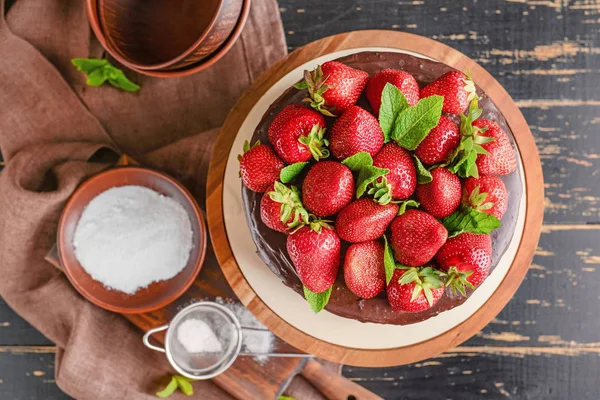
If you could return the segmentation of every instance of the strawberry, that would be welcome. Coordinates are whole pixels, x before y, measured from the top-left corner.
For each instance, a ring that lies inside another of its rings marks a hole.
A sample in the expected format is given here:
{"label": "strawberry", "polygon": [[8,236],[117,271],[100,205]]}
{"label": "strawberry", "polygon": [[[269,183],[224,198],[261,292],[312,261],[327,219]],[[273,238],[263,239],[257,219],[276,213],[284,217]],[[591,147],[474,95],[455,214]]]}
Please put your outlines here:
{"label": "strawberry", "polygon": [[398,213],[399,206],[393,202],[386,205],[382,205],[369,198],[361,198],[351,203],[341,210],[336,220],[336,228],[341,238],[346,241],[356,243],[374,240],[382,236],[391,222]]}
{"label": "strawberry", "polygon": [[260,205],[260,211],[261,219],[265,225],[274,230],[281,232],[285,232],[289,229],[308,222],[308,214],[301,204],[299,191],[295,186],[287,187],[278,181],[263,195]]}
{"label": "strawberry", "polygon": [[431,260],[446,241],[448,233],[445,227],[431,215],[425,212],[411,209],[399,216],[397,216],[391,224],[391,234],[390,241],[394,254],[395,258],[400,264],[408,266],[420,266],[425,264]]}
{"label": "strawberry", "polygon": [[438,167],[431,171],[432,181],[426,184],[419,184],[416,189],[417,197],[423,209],[432,215],[437,218],[443,218],[452,214],[460,205],[462,195],[460,179],[454,174],[449,171],[445,168]]}
{"label": "strawberry", "polygon": [[516,169],[517,164],[513,148],[507,135],[498,124],[492,121],[483,119],[476,119],[472,125],[478,128],[483,129],[488,128],[484,131],[480,131],[479,136],[492,138],[496,139],[482,145],[483,149],[490,154],[479,154],[476,161],[477,168],[480,174],[491,175],[504,175],[512,173]]}
{"label": "strawberry", "polygon": [[384,251],[384,245],[379,241],[370,241],[366,242],[353,244],[347,250],[344,263],[344,278],[346,285],[350,291],[359,297],[367,299],[374,297],[380,293],[385,286]]}
{"label": "strawberry", "polygon": [[440,163],[446,160],[452,151],[458,146],[461,136],[457,125],[445,116],[441,115],[437,126],[433,128],[425,138],[419,145],[415,151],[415,154],[423,163],[431,165]]}
{"label": "strawberry", "polygon": [[501,220],[508,206],[508,195],[503,181],[498,177],[489,175],[485,175],[478,178],[471,177],[463,181],[463,193],[462,202],[466,205],[478,210],[492,215]]}
{"label": "strawberry", "polygon": [[290,164],[307,161],[314,157],[317,161],[321,158],[325,158],[330,154],[326,147],[328,143],[324,136],[326,124],[323,115],[314,110],[297,104],[293,104],[285,107],[280,113],[276,115],[268,129],[268,134],[269,140],[277,153],[286,163]]}
{"label": "strawberry", "polygon": [[481,284],[488,275],[491,263],[492,253],[491,240],[489,235],[483,234],[463,233],[448,240],[436,255],[436,260],[439,264],[441,269],[447,272],[448,276],[445,286],[450,286],[451,290],[466,296],[466,287],[473,289]]}
{"label": "strawberry", "polygon": [[337,234],[333,228],[322,222],[314,222],[309,225],[304,226],[287,236],[287,250],[294,266],[303,285],[313,292],[318,293],[324,292],[331,287],[336,278],[340,264],[341,250],[341,243]]}
{"label": "strawberry", "polygon": [[350,169],[343,164],[333,161],[323,161],[314,164],[308,172],[304,180],[302,188],[302,201],[305,207],[316,216],[323,217],[336,214],[352,200],[355,188],[353,175]]}
{"label": "strawberry", "polygon": [[393,311],[398,312],[417,312],[426,310],[434,306],[440,299],[444,292],[444,285],[440,277],[442,274],[431,266],[413,267],[405,269],[396,269],[387,288],[387,293],[388,301]]}
{"label": "strawberry", "polygon": [[373,158],[373,165],[377,167],[391,170],[385,177],[387,183],[391,185],[391,194],[392,198],[398,200],[410,197],[413,193],[417,184],[415,166],[412,158],[409,152],[394,143],[387,143],[382,148],[380,152]]}
{"label": "strawberry", "polygon": [[378,121],[373,115],[360,107],[356,106],[351,106],[335,121],[330,131],[330,149],[333,154],[338,160],[342,160],[359,152],[368,152],[371,156],[375,156],[380,150],[384,143],[384,136]]}
{"label": "strawberry", "polygon": [[439,95],[444,97],[444,101],[442,111],[451,114],[460,114],[464,111],[468,104],[476,95],[476,88],[473,81],[462,73],[458,71],[450,71],[435,80],[430,84],[421,89],[421,98],[425,98],[434,95]]}
{"label": "strawberry", "polygon": [[351,106],[355,105],[369,79],[369,73],[352,68],[342,63],[334,61],[328,61],[311,72],[306,70],[304,73],[304,80],[294,86],[298,89],[308,89],[307,97],[303,101],[310,103],[311,106],[327,116],[338,116]]}
{"label": "strawberry", "polygon": [[420,99],[419,87],[417,82],[414,77],[405,71],[390,69],[386,69],[377,73],[370,78],[366,87],[366,95],[374,114],[379,116],[379,111],[381,104],[381,96],[386,83],[390,83],[397,87],[404,96],[410,106],[414,106]]}
{"label": "strawberry", "polygon": [[266,192],[272,184],[279,179],[280,171],[284,168],[284,164],[269,146],[260,144],[259,140],[250,148],[249,142],[245,141],[243,149],[244,153],[237,156],[240,163],[240,175],[245,186],[251,190],[257,192]]}

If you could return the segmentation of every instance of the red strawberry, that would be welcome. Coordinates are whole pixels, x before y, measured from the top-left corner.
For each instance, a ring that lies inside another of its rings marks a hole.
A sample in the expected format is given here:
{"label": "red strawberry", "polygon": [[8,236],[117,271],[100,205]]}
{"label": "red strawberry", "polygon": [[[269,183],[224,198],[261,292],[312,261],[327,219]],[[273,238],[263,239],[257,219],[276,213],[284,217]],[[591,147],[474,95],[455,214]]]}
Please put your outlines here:
{"label": "red strawberry", "polygon": [[385,286],[384,251],[384,245],[379,241],[371,241],[367,242],[354,244],[349,247],[346,254],[344,264],[344,278],[346,285],[350,291],[359,297],[367,299],[374,297],[382,291]]}
{"label": "red strawberry", "polygon": [[479,136],[495,138],[495,140],[481,145],[490,154],[479,154],[476,161],[479,174],[490,175],[504,175],[512,173],[516,169],[517,164],[513,148],[507,135],[498,124],[492,121],[483,119],[476,119],[472,125],[478,128],[488,128],[484,132],[480,132]]}
{"label": "red strawberry", "polygon": [[265,225],[274,230],[281,232],[286,232],[287,230],[296,226],[303,222],[308,222],[308,213],[303,208],[300,198],[300,194],[295,186],[287,187],[278,181],[262,196],[260,207],[261,219]]}
{"label": "red strawberry", "polygon": [[330,149],[333,154],[338,160],[342,160],[359,152],[368,152],[371,156],[375,156],[380,150],[384,143],[384,136],[378,121],[373,115],[360,107],[356,106],[351,106],[335,121],[330,131]]}
{"label": "red strawberry", "polygon": [[351,203],[340,211],[336,220],[336,228],[341,238],[346,241],[355,243],[373,240],[381,237],[398,212],[399,206],[393,202],[386,205],[382,205],[369,198],[361,198]]}
{"label": "red strawberry", "polygon": [[337,213],[351,201],[355,190],[353,175],[350,169],[344,165],[334,161],[322,161],[313,165],[305,177],[302,188],[302,201],[305,207],[311,212],[317,216],[322,217],[333,215]]}
{"label": "red strawberry", "polygon": [[387,288],[387,293],[388,301],[393,311],[400,312],[417,312],[427,310],[437,303],[444,293],[444,285],[440,277],[440,272],[429,266],[424,267],[414,267],[406,269],[396,269]]}
{"label": "red strawberry", "polygon": [[311,226],[304,226],[295,232],[288,235],[287,242],[287,251],[295,267],[299,277],[304,286],[313,292],[320,293],[325,291],[332,286],[336,278],[340,264],[341,244],[340,240],[336,232],[332,228],[312,223]]}
{"label": "red strawberry", "polygon": [[431,215],[425,212],[411,209],[407,211],[403,214],[395,218],[391,225],[391,236],[390,240],[395,258],[400,264],[408,266],[420,266],[425,264],[431,260],[446,241],[448,233],[445,227]]}
{"label": "red strawberry", "polygon": [[431,171],[432,181],[426,184],[419,184],[416,189],[417,197],[423,209],[432,215],[437,218],[443,218],[452,214],[460,205],[462,195],[461,182],[459,178],[445,168],[438,167]]}
{"label": "red strawberry", "polygon": [[476,88],[474,82],[459,71],[450,71],[438,78],[430,84],[421,89],[421,98],[425,98],[434,95],[439,95],[444,97],[444,99],[442,111],[447,113],[456,114],[461,114],[467,106],[470,100],[476,96]]}
{"label": "red strawberry", "polygon": [[508,205],[508,195],[503,181],[498,177],[489,175],[485,175],[478,178],[471,177],[463,181],[463,203],[478,210],[493,215],[500,220],[504,214]]}
{"label": "red strawberry", "polygon": [[373,165],[377,167],[391,170],[385,177],[392,188],[391,194],[393,199],[399,200],[410,197],[413,193],[417,184],[415,166],[410,154],[408,151],[393,143],[387,143],[382,148],[380,152],[373,158]]}
{"label": "red strawberry", "polygon": [[310,103],[311,106],[327,116],[334,116],[339,115],[351,106],[355,105],[363,90],[369,78],[369,73],[352,68],[342,63],[334,61],[329,61],[318,67],[313,72],[305,71],[303,81],[294,86],[298,89],[308,89],[308,94],[304,101]]}
{"label": "red strawberry", "polygon": [[445,161],[453,150],[457,147],[460,141],[460,133],[456,124],[446,117],[442,115],[437,126],[433,128],[425,138],[419,145],[415,151],[415,154],[423,163],[431,165]]}
{"label": "red strawberry", "polygon": [[446,283],[454,292],[458,292],[466,296],[465,287],[473,289],[481,284],[488,275],[491,263],[492,253],[491,240],[489,235],[482,234],[462,233],[455,237],[448,239],[437,254],[436,259],[442,270],[448,272],[448,277]]}
{"label": "red strawberry", "polygon": [[329,152],[326,148],[327,141],[324,137],[325,129],[326,125],[324,117],[318,112],[312,109],[296,104],[292,104],[285,107],[273,120],[268,130],[268,134],[269,140],[277,153],[286,163],[290,164],[307,161],[314,157],[317,160],[328,157]]}
{"label": "red strawberry", "polygon": [[275,181],[279,180],[280,171],[284,168],[284,164],[277,156],[270,146],[260,144],[260,140],[256,142],[251,149],[247,140],[243,148],[244,154],[237,157],[240,163],[240,175],[245,186],[251,190],[257,192],[265,192]]}
{"label": "red strawberry", "polygon": [[414,106],[420,99],[419,87],[417,82],[414,77],[405,71],[390,69],[386,69],[377,73],[370,78],[367,84],[366,91],[367,98],[375,115],[379,115],[379,111],[381,104],[381,96],[386,83],[391,83],[399,89],[405,97],[410,106]]}

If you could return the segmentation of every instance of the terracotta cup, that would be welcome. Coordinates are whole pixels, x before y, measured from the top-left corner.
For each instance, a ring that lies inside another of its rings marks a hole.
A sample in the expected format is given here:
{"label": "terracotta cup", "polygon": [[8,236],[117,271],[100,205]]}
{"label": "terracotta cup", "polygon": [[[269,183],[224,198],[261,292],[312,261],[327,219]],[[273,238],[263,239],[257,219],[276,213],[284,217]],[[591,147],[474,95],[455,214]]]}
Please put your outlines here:
{"label": "terracotta cup", "polygon": [[[122,313],[138,313],[147,312],[161,308],[175,300],[191,286],[199,272],[205,257],[207,242],[207,234],[205,222],[202,212],[191,194],[176,180],[160,172],[138,167],[124,167],[109,170],[94,176],[80,185],[69,199],[63,211],[59,222],[57,242],[59,259],[68,278],[77,291],[91,302],[107,310]],[[85,208],[93,198],[108,189],[126,185],[136,185],[146,187],[173,199],[183,206],[191,221],[193,236],[193,246],[187,264],[181,272],[171,279],[153,283],[131,295],[115,290],[108,289],[101,283],[93,279],[82,267],[75,256],[73,239],[77,224]]]}
{"label": "terracotta cup", "polygon": [[119,62],[131,68],[146,70],[168,70],[179,69],[199,62],[217,51],[232,34],[238,22],[245,0],[96,0],[96,10],[100,27],[106,39],[107,49]]}

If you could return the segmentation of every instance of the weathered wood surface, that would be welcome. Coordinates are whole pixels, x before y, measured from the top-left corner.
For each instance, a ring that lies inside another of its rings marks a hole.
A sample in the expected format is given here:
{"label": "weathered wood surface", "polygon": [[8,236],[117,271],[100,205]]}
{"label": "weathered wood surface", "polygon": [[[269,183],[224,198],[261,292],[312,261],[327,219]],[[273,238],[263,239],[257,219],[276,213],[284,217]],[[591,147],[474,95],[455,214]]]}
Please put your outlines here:
{"label": "weathered wood surface", "polygon": [[[546,186],[545,228],[533,267],[514,298],[496,319],[478,335],[459,348],[429,361],[396,368],[378,369],[346,368],[343,373],[386,399],[481,399],[600,399],[600,324],[598,316],[600,250],[600,153],[600,2],[592,0],[502,0],[444,2],[423,0],[394,1],[386,0],[355,1],[329,0],[326,5],[318,0],[279,0],[290,49],[325,36],[355,29],[397,29],[432,37],[461,51],[478,61],[499,80],[519,104],[535,135],[543,164]],[[25,347],[23,354],[0,350],[0,398],[31,399],[66,399],[53,384],[53,354],[38,354]],[[0,303],[0,346],[49,345],[43,337],[11,311],[4,303]],[[35,377],[35,370],[44,372],[45,376]]]}

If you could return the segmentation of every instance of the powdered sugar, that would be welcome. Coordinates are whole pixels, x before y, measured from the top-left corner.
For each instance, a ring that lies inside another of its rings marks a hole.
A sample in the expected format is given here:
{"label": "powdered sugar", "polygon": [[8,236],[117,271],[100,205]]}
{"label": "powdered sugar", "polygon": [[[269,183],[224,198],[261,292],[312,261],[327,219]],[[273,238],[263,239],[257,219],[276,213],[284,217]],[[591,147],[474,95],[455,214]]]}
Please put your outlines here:
{"label": "powdered sugar", "polygon": [[224,351],[220,341],[215,334],[215,333],[205,321],[199,319],[191,318],[183,321],[177,328],[177,337],[182,346],[190,353],[218,353]]}
{"label": "powdered sugar", "polygon": [[73,242],[76,257],[84,269],[96,280],[102,283],[107,287],[130,294],[156,281],[167,280],[175,276],[186,266],[193,245],[191,223],[185,209],[177,202],[150,189],[138,186],[122,186],[105,191],[93,199],[85,209],[76,228]]}

